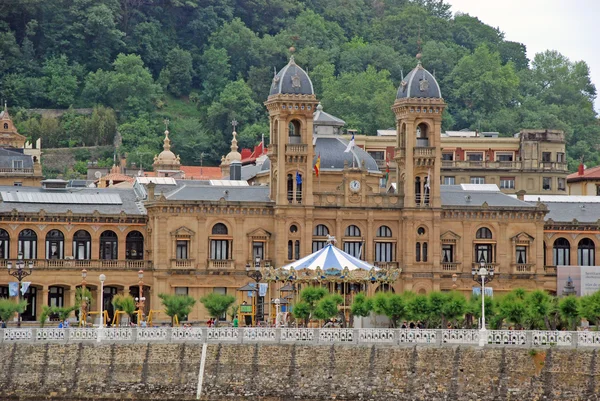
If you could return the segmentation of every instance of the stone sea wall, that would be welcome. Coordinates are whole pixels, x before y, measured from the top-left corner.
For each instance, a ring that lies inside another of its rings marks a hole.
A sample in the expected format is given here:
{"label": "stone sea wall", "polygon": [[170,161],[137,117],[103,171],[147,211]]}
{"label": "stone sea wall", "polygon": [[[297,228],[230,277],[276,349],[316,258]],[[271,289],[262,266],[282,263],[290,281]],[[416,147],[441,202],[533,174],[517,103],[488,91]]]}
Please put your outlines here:
{"label": "stone sea wall", "polygon": [[[600,369],[597,359],[597,351],[591,349],[523,348],[458,346],[450,347],[424,346],[347,345],[249,344],[210,343],[207,348],[202,395],[202,400],[256,400],[267,401],[302,400],[459,400],[556,400],[600,400]],[[132,344],[89,343],[47,344],[4,342],[0,345],[0,400],[119,400],[126,399],[149,400],[195,400],[203,344],[136,343]]]}

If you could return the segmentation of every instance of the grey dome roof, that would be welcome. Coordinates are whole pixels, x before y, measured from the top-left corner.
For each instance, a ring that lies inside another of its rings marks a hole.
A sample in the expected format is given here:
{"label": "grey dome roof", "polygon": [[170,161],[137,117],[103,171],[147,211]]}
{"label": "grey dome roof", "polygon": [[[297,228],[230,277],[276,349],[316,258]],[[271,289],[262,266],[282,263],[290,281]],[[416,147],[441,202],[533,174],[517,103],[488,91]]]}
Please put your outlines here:
{"label": "grey dome roof", "polygon": [[441,98],[441,91],[438,83],[434,76],[422,66],[419,61],[419,64],[404,78],[399,87],[397,93],[397,99],[406,98]]}
{"label": "grey dome roof", "polygon": [[293,55],[290,59],[289,63],[278,72],[273,79],[270,91],[270,95],[283,94],[294,94],[313,95],[314,91],[312,83],[307,73],[295,63]]}
{"label": "grey dome roof", "polygon": [[350,166],[354,165],[356,167],[361,167],[364,160],[366,169],[371,172],[380,172],[375,159],[364,150],[356,146],[349,152],[345,153],[348,143],[348,141],[336,136],[322,137],[324,136],[316,136],[314,164],[319,156],[321,157],[320,168],[322,171],[343,170],[345,161]]}
{"label": "grey dome roof", "polygon": [[261,166],[260,171],[269,171],[270,169],[271,163],[269,158],[267,157],[264,161],[262,165]]}

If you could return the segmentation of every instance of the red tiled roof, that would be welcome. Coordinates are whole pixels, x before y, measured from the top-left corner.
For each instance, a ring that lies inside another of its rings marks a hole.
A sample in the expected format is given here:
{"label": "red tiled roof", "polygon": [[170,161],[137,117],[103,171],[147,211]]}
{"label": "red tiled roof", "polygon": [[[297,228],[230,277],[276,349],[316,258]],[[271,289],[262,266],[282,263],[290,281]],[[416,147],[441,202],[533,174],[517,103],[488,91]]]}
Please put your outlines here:
{"label": "red tiled roof", "polygon": [[581,175],[577,172],[567,175],[567,182],[573,182],[589,180],[600,180],[600,165],[595,167],[589,168],[584,170],[583,175]]}
{"label": "red tiled roof", "polygon": [[211,167],[189,166],[181,166],[180,169],[185,175],[185,179],[204,180],[218,180],[222,179],[221,167]]}
{"label": "red tiled roof", "polygon": [[241,161],[243,165],[249,164],[255,161],[259,157],[267,153],[267,149],[263,147],[263,142],[261,141],[258,145],[254,147],[253,152],[252,150],[251,154],[249,149],[242,149],[241,153],[242,157]]}

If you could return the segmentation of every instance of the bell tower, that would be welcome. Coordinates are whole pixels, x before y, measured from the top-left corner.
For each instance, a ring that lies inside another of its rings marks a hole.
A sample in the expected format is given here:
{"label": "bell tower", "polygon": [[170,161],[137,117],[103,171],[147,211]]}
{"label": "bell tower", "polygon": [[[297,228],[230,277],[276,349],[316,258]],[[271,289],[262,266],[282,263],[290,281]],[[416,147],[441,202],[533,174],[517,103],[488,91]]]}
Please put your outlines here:
{"label": "bell tower", "polygon": [[398,167],[397,178],[397,190],[404,202],[404,208],[441,208],[440,188],[441,149],[440,145],[442,114],[446,105],[441,96],[440,88],[434,76],[424,68],[419,60],[417,66],[402,80],[392,109],[395,114],[397,130],[397,140],[395,158]]}
{"label": "bell tower", "polygon": [[276,74],[273,79],[269,96],[265,104],[269,113],[270,123],[270,143],[268,147],[268,155],[271,162],[270,177],[270,197],[279,205],[313,205],[313,160],[314,156],[313,135],[313,113],[318,103],[315,96],[312,83],[307,73],[295,63],[293,55],[289,63]]}

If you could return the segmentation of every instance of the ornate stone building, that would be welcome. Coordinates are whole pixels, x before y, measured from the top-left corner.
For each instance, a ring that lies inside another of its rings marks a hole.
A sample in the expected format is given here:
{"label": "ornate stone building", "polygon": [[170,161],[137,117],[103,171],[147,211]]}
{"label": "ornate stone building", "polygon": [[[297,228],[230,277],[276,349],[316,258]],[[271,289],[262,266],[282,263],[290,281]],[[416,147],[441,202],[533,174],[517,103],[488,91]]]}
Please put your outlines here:
{"label": "ornate stone building", "polygon": [[[143,269],[144,295],[148,298],[146,309],[160,309],[159,293],[188,294],[197,298],[209,292],[228,293],[250,303],[248,292],[237,290],[252,281],[247,274],[257,266],[283,266],[325,246],[328,234],[337,237],[337,246],[352,255],[380,266],[394,265],[403,269],[399,279],[392,286],[394,290],[424,293],[434,290],[472,292],[471,269],[482,264],[495,267],[494,293],[500,293],[517,287],[556,290],[556,277],[543,263],[553,245],[543,239],[547,206],[508,196],[492,185],[440,185],[442,170],[441,119],[445,104],[435,78],[419,63],[402,82],[393,105],[397,126],[394,148],[396,192],[390,193],[380,186],[383,175],[375,159],[361,148],[335,134],[314,131],[313,114],[318,104],[309,76],[292,59],[273,79],[270,94],[265,104],[269,114],[271,143],[254,185],[238,179],[209,181],[181,180],[165,177],[137,179],[132,189],[78,190],[42,188],[16,192],[12,187],[0,187],[0,244],[2,263],[16,263],[17,256],[34,261],[34,272],[29,278],[36,297],[32,303],[38,311],[43,304],[72,304],[76,287],[81,284],[81,269],[88,269],[87,283],[95,299],[109,306],[112,294],[122,291],[138,294],[138,270]],[[283,283],[271,284],[263,297],[258,297],[259,313],[269,314],[268,300],[279,297]],[[238,173],[233,166],[240,160],[234,137],[230,154],[223,159],[234,179]],[[164,156],[157,157],[157,163],[178,163],[165,142]],[[208,319],[208,315],[200,305],[189,316],[190,321]],[[0,296],[6,296],[11,276],[0,274]],[[106,273],[105,294],[100,298],[98,274]],[[367,292],[377,291],[376,285],[366,284]]]}

